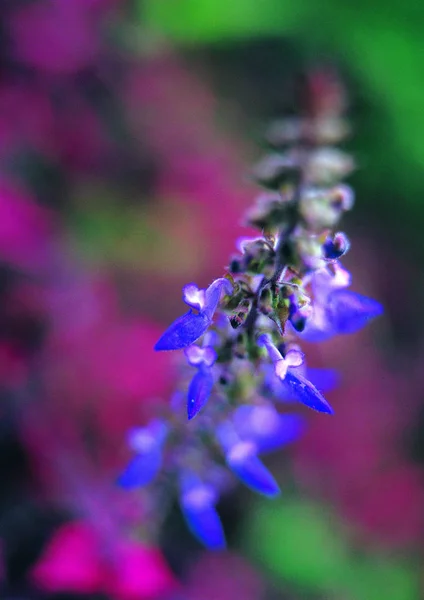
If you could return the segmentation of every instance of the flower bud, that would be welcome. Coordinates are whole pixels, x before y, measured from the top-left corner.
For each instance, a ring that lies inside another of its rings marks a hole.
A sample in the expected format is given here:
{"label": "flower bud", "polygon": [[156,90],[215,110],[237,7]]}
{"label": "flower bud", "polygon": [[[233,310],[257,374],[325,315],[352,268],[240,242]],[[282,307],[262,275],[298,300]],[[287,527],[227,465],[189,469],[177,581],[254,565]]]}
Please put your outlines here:
{"label": "flower bud", "polygon": [[331,238],[329,235],[323,245],[323,250],[324,258],[328,260],[334,260],[338,259],[344,255],[348,251],[350,247],[350,243],[346,235],[342,232],[338,232]]}

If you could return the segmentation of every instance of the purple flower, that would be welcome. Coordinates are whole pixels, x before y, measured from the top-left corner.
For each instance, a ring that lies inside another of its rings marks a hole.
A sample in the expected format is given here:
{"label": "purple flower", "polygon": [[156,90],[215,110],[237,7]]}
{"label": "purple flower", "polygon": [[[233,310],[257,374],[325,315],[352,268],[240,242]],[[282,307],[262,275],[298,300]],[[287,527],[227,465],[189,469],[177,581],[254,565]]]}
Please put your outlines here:
{"label": "purple flower", "polygon": [[333,330],[337,334],[347,334],[356,332],[365,326],[368,321],[382,314],[383,310],[382,305],[374,299],[365,296],[351,291],[342,289],[334,291],[328,298],[327,315],[328,320]]}
{"label": "purple flower", "polygon": [[338,232],[332,237],[328,236],[323,246],[323,251],[325,259],[330,260],[335,260],[341,257],[346,254],[350,247],[350,243],[346,235],[342,232]]}
{"label": "purple flower", "polygon": [[289,371],[286,375],[284,383],[290,395],[310,408],[322,413],[333,414],[333,410],[330,405],[316,387],[312,383],[302,376]]}
{"label": "purple flower", "polygon": [[215,550],[219,550],[224,549],[226,545],[225,538],[221,522],[215,507],[217,496],[213,487],[204,483],[195,476],[185,474],[182,479],[181,486],[180,506],[188,527],[193,535],[203,544],[210,549]]}
{"label": "purple flower", "polygon": [[339,382],[339,375],[336,370],[332,369],[320,368],[313,368],[307,367],[307,379],[318,389],[322,392],[330,391],[338,386]]}
{"label": "purple flower", "polygon": [[297,350],[290,350],[284,359],[276,347],[271,341],[268,335],[264,334],[258,338],[258,344],[266,348],[274,366],[274,373],[278,379],[283,382],[287,396],[292,397],[309,407],[317,411],[331,414],[333,411],[331,407],[316,387],[309,381],[301,375],[288,369],[295,367],[300,367],[303,363],[303,354]]}
{"label": "purple flower", "polygon": [[185,350],[186,357],[190,365],[198,368],[197,372],[191,380],[188,391],[187,404],[187,409],[188,419],[190,420],[197,414],[207,401],[213,388],[214,381],[212,371],[212,367],[216,360],[217,356],[215,351],[210,345],[202,348],[194,345]]}
{"label": "purple flower", "polygon": [[357,293],[346,290],[350,283],[351,278],[349,272],[342,268],[336,261],[333,265],[334,274],[327,268],[319,270],[313,275],[312,284],[314,292],[313,314],[307,321],[304,331],[299,333],[300,337],[308,341],[319,342],[330,338],[336,335],[356,332],[364,326],[369,320],[378,316],[383,312],[382,306],[377,301]]}
{"label": "purple flower", "polygon": [[279,486],[272,475],[257,456],[258,450],[256,444],[252,441],[244,441],[240,439],[232,423],[226,422],[221,424],[217,431],[217,438],[224,452],[227,465],[240,480],[249,488],[258,493],[271,497],[280,494]]}
{"label": "purple flower", "polygon": [[162,448],[167,436],[168,428],[166,424],[158,419],[150,423],[147,427],[139,428],[135,428],[128,433],[128,443],[131,449],[135,452],[135,456],[131,459],[126,468],[118,479],[118,484],[125,489],[130,489],[144,486],[150,483],[160,470],[162,463]]}
{"label": "purple flower", "polygon": [[[229,280],[224,278],[219,278],[214,281],[206,290],[200,289],[193,283],[187,284],[183,289],[183,301],[192,308],[184,315],[174,321],[157,342],[154,348],[158,351],[164,351],[181,349],[191,345],[206,332],[212,322],[213,317],[219,303],[223,289],[228,294],[232,293],[233,287]],[[199,311],[195,314],[192,309]]]}
{"label": "purple flower", "polygon": [[289,367],[297,367],[303,364],[304,357],[303,353],[295,349],[288,351],[284,358],[277,348],[271,341],[268,335],[264,334],[258,337],[258,345],[265,347],[274,366],[274,370],[276,375],[279,379],[284,380],[286,376]]}
{"label": "purple flower", "polygon": [[236,431],[242,441],[250,441],[254,443],[259,453],[274,451],[291,442],[298,438],[303,429],[303,420],[298,415],[279,414],[273,405],[269,404],[265,405],[253,406],[246,405],[240,406],[234,411],[233,418],[233,423]]}

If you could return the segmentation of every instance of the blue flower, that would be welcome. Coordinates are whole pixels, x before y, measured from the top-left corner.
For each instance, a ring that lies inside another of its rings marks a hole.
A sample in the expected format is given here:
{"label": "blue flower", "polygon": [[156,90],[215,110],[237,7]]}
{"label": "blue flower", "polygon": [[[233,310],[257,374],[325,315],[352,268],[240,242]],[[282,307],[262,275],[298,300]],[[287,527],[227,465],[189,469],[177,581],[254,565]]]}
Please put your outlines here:
{"label": "blue flower", "polygon": [[[219,278],[214,281],[206,290],[200,289],[193,283],[187,284],[183,289],[183,301],[192,308],[184,315],[174,321],[160,338],[154,347],[158,351],[164,351],[181,349],[191,345],[206,332],[212,322],[213,317],[219,303],[223,289],[228,294],[232,293],[233,287],[229,280],[224,278]],[[192,309],[199,310],[195,314]]]}
{"label": "blue flower", "polygon": [[383,311],[382,305],[374,299],[365,296],[348,290],[336,290],[328,297],[327,317],[331,327],[336,334],[346,334],[353,333],[363,328],[369,320],[381,315]]}
{"label": "blue flower", "polygon": [[274,451],[291,442],[298,438],[302,432],[303,428],[303,419],[297,415],[285,414],[279,414],[272,404],[254,406],[244,405],[239,407],[234,411],[232,419],[235,429],[242,441],[250,441],[254,443],[259,453]]}
{"label": "blue flower", "polygon": [[314,293],[313,314],[307,321],[303,332],[297,334],[307,341],[316,342],[324,341],[336,335],[352,333],[357,331],[366,325],[368,321],[382,314],[383,310],[381,304],[370,298],[346,289],[350,284],[350,274],[336,262],[333,265],[334,274],[326,268],[316,272],[312,281]]}
{"label": "blue flower", "polygon": [[155,477],[161,468],[162,462],[162,450],[168,431],[167,425],[163,421],[157,420],[153,420],[147,427],[141,428],[134,428],[128,435],[128,442],[131,449],[135,452],[135,456],[131,459],[123,473],[118,477],[118,484],[125,489],[131,489],[144,486],[150,483]]}
{"label": "blue flower", "polygon": [[338,232],[332,237],[328,236],[323,245],[323,252],[325,260],[335,260],[341,257],[346,254],[350,247],[350,243],[346,235],[342,232]]}
{"label": "blue flower", "polygon": [[217,496],[213,487],[204,483],[195,476],[185,474],[181,482],[181,487],[180,506],[188,527],[193,535],[203,544],[210,549],[215,550],[219,550],[224,549],[226,545],[224,533],[220,519],[215,507]]}
{"label": "blue flower", "polygon": [[203,348],[194,345],[189,347],[185,350],[186,358],[191,366],[197,367],[197,372],[192,379],[189,385],[187,401],[187,411],[188,419],[191,420],[201,409],[206,403],[212,391],[214,383],[212,367],[216,360],[217,356],[215,351],[210,345]]}
{"label": "blue flower", "polygon": [[286,376],[289,367],[297,367],[303,364],[304,357],[303,353],[298,350],[293,349],[288,351],[285,357],[284,357],[273,343],[268,335],[263,334],[258,337],[258,345],[265,347],[273,364],[275,373],[279,379],[284,380]]}
{"label": "blue flower", "polygon": [[335,369],[319,368],[313,368],[307,367],[307,379],[318,389],[322,392],[330,391],[335,388],[339,385],[339,375]]}
{"label": "blue flower", "polygon": [[221,424],[217,430],[217,438],[223,450],[227,465],[238,478],[248,487],[254,491],[263,495],[271,497],[279,494],[280,490],[278,485],[273,476],[257,456],[258,449],[255,443],[251,440],[245,441],[238,436],[233,424],[227,421]]}
{"label": "blue flower", "polygon": [[284,380],[284,384],[287,388],[290,394],[299,401],[309,407],[319,412],[330,414],[334,412],[331,406],[317,388],[308,380],[299,374],[288,371]]}
{"label": "blue flower", "polygon": [[295,373],[290,369],[294,367],[300,367],[303,363],[303,354],[297,350],[290,350],[284,359],[276,347],[271,341],[268,335],[264,334],[258,338],[258,344],[266,348],[273,364],[276,377],[282,381],[285,387],[287,396],[294,398],[309,407],[320,412],[331,414],[334,412],[331,407],[316,387],[299,373]]}

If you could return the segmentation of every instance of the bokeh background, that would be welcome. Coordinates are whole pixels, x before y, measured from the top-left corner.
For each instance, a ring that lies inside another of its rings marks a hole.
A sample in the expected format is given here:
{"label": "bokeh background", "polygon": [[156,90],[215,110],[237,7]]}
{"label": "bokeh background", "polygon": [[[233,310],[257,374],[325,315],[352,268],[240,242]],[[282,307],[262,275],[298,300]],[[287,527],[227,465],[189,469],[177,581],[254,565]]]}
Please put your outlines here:
{"label": "bokeh background", "polygon": [[[424,511],[423,275],[424,115],[423,9],[420,1],[343,3],[336,0],[133,0],[1,0],[0,13],[0,597],[5,599],[104,598],[127,600],[163,598],[198,600],[414,600],[423,597]],[[262,136],[268,121],[293,108],[293,86],[299,74],[322,64],[337,69],[347,89],[353,136],[347,144],[359,167],[350,182],[357,194],[356,208],[342,223],[353,243],[345,264],[354,272],[355,289],[383,302],[386,315],[359,334],[306,349],[311,365],[336,368],[340,385],[328,396],[337,413],[330,419],[303,411],[308,422],[302,439],[269,460],[284,492],[281,499],[271,502],[239,489],[219,505],[229,540],[228,553],[207,554],[188,534],[177,509],[171,506],[157,539],[146,541],[142,507],[135,496],[119,491],[113,483],[126,458],[125,433],[131,425],[142,424],[171,396],[173,371],[169,356],[155,355],[151,347],[166,324],[181,312],[181,287],[190,280],[204,285],[221,275],[241,229],[241,216],[257,192],[249,177],[249,167],[263,152]]]}

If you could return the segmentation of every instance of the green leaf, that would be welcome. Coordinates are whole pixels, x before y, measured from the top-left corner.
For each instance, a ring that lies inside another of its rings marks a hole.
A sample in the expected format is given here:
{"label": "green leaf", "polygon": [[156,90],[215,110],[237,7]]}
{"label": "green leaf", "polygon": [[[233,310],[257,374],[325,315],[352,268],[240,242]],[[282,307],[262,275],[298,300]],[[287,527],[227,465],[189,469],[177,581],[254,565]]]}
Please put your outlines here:
{"label": "green leaf", "polygon": [[298,20],[302,16],[307,3],[298,3],[281,0],[235,0],[229,2],[224,0],[144,0],[139,2],[139,13],[142,24],[148,28],[158,31],[168,36],[175,41],[184,43],[203,42],[215,42],[225,39],[237,37],[252,37],[265,34],[282,34],[294,29]]}
{"label": "green leaf", "polygon": [[278,578],[297,584],[306,589],[327,591],[339,588],[350,568],[345,544],[332,519],[319,507],[305,501],[288,499],[268,503],[261,503],[249,518],[249,524],[245,533],[246,537],[244,541],[249,553]]}
{"label": "green leaf", "polygon": [[346,582],[346,588],[356,600],[395,600],[416,600],[419,596],[419,586],[416,574],[411,567],[400,563],[396,563],[392,560],[386,561],[376,556],[372,556],[366,561],[356,564],[352,571],[352,575]]}

